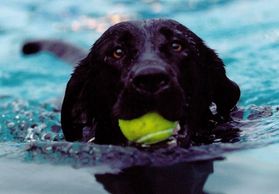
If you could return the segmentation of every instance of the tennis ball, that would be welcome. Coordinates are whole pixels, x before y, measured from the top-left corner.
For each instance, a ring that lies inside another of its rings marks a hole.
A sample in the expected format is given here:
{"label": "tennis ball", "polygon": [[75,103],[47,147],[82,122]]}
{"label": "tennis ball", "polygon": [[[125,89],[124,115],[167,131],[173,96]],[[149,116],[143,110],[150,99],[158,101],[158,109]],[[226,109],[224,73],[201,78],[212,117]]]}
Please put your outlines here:
{"label": "tennis ball", "polygon": [[173,136],[174,128],[176,127],[177,123],[176,121],[170,121],[166,119],[159,114],[155,112],[150,112],[140,117],[130,120],[126,120],[120,119],[118,120],[119,126],[123,134],[129,141],[138,143],[143,144],[154,144],[165,140],[171,136],[172,134]]}

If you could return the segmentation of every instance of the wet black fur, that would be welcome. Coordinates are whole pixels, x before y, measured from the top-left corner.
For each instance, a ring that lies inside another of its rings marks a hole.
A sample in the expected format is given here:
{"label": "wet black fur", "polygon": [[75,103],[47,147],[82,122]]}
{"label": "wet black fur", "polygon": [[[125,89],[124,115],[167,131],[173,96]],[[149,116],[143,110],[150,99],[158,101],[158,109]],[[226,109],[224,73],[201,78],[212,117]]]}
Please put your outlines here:
{"label": "wet black fur", "polygon": [[[219,117],[225,120],[229,120],[230,111],[235,107],[240,95],[239,87],[226,76],[223,62],[212,49],[208,48],[200,38],[183,25],[175,21],[158,19],[158,20],[133,21],[120,23],[111,27],[96,41],[88,55],[79,64],[75,69],[68,83],[62,107],[61,117],[62,127],[66,140],[71,141],[83,140],[83,129],[86,127],[95,133],[95,143],[106,144],[120,144],[124,145],[128,142],[122,135],[117,122],[119,118],[128,119],[135,118],[149,111],[157,111],[169,120],[178,120],[182,127],[181,133],[185,135],[185,141],[198,139],[198,137],[205,137],[211,135],[208,126],[209,120],[213,118],[209,107],[212,103],[216,104]],[[167,89],[157,94],[151,95],[140,94],[130,84],[131,78],[137,69],[152,64],[162,66],[170,76],[170,84]],[[113,50],[120,46],[126,54],[120,59],[116,59],[112,57]],[[177,42],[182,45],[182,51],[174,52],[171,47],[172,42]]]}

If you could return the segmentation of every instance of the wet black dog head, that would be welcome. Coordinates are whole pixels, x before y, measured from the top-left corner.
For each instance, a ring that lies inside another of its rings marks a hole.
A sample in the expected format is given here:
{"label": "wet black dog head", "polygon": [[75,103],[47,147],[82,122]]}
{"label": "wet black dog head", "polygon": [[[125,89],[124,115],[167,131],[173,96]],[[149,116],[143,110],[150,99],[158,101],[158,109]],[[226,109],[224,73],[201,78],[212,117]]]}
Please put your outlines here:
{"label": "wet black dog head", "polygon": [[127,119],[132,119],[151,111],[156,111],[169,120],[177,120],[188,127],[194,133],[205,130],[210,115],[209,106],[213,102],[217,105],[219,114],[224,117],[228,117],[229,112],[235,105],[239,97],[239,91],[238,86],[226,77],[223,63],[214,52],[206,46],[200,38],[184,26],[172,20],[157,20],[123,22],[109,28],[96,42],[88,55],[75,70],[68,84],[62,108],[62,127],[66,140],[72,141],[82,139],[82,129],[86,127],[94,129],[97,143],[111,143],[116,144],[125,143],[125,139],[121,133],[117,122],[118,118]]}

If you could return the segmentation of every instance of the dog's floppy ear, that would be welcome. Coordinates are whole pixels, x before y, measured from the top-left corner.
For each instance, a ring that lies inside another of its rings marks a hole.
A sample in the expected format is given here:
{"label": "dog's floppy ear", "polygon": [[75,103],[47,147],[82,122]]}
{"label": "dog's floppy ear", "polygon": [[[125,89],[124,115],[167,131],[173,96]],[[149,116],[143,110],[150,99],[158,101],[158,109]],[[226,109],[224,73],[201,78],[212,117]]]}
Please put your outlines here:
{"label": "dog's floppy ear", "polygon": [[217,105],[217,113],[225,119],[229,119],[229,114],[231,110],[235,107],[240,97],[240,89],[238,85],[227,77],[226,74],[223,61],[219,58],[215,51],[209,48],[204,45],[202,52],[204,56],[203,55],[205,61],[203,62],[206,64],[208,71],[208,76],[210,87],[213,102]]}
{"label": "dog's floppy ear", "polygon": [[83,136],[83,126],[91,126],[92,124],[93,113],[92,112],[91,105],[89,104],[87,99],[89,96],[88,92],[86,88],[88,88],[88,84],[92,84],[88,81],[90,76],[90,72],[91,67],[90,60],[90,54],[83,60],[82,60],[75,70],[70,79],[67,85],[65,94],[62,106],[61,115],[61,123],[64,136],[67,141],[74,141],[81,140]]}

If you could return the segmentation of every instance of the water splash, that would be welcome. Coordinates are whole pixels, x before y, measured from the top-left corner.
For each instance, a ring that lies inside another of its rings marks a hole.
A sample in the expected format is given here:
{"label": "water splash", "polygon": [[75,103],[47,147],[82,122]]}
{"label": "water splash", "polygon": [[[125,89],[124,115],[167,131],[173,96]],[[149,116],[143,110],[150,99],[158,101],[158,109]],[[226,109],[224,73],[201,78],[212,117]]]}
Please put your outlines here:
{"label": "water splash", "polygon": [[[170,147],[158,149],[146,148],[125,147],[108,145],[98,145],[83,143],[73,143],[65,142],[61,131],[59,110],[54,106],[50,104],[41,104],[30,101],[15,100],[11,98],[1,99],[0,120],[1,125],[0,132],[0,140],[2,143],[2,149],[0,157],[8,157],[19,158],[26,161],[49,162],[56,164],[69,164],[77,167],[101,165],[106,164],[115,167],[121,168],[138,165],[147,165],[156,166],[169,165],[181,162],[188,162],[220,158],[225,154],[234,151],[260,147],[279,142],[279,107],[269,106],[253,106],[237,111],[233,116],[235,121],[231,122],[230,125],[240,130],[238,136],[226,141],[221,138],[216,138],[215,142],[209,145],[195,146],[188,149],[177,147]],[[14,145],[9,143],[14,141]]]}
{"label": "water splash", "polygon": [[0,106],[0,142],[13,141],[17,143],[29,142],[41,140],[42,141],[58,141],[63,139],[60,124],[60,113],[54,105],[46,104],[38,104],[37,102],[18,100],[13,100],[12,98],[6,97],[5,102],[1,99]]}

